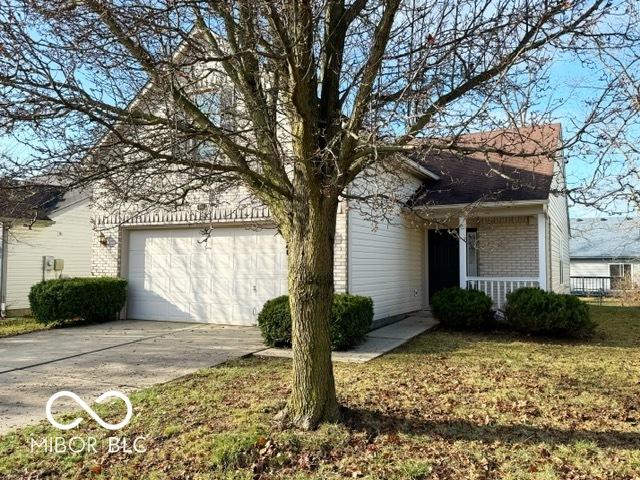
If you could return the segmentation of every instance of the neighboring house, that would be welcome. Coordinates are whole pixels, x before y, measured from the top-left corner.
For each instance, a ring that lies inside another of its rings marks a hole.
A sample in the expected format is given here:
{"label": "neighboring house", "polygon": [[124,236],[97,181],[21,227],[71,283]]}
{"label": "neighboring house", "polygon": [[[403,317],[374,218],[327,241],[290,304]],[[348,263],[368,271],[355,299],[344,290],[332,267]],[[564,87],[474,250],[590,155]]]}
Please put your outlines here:
{"label": "neighboring house", "polygon": [[29,312],[28,294],[31,286],[43,280],[64,277],[89,276],[91,268],[91,230],[89,196],[77,190],[66,193],[58,186],[31,184],[11,185],[2,185],[0,199],[0,304],[3,315],[21,315]]}
{"label": "neighboring house", "polygon": [[586,218],[573,220],[570,254],[571,258],[571,288],[573,292],[587,294],[597,292],[607,293],[612,290],[619,290],[637,287],[640,283],[640,218],[631,218],[613,217],[609,218]]}
{"label": "neighboring house", "polygon": [[[406,208],[397,208],[375,225],[369,221],[370,208],[355,201],[342,201],[338,217],[335,244],[335,291],[372,296],[376,321],[425,308],[436,291],[451,286],[482,289],[491,296],[497,309],[503,307],[507,292],[526,285],[565,292],[569,290],[569,228],[564,183],[564,162],[559,155],[535,155],[561,146],[561,128],[557,124],[514,131],[487,132],[464,137],[463,142],[488,144],[502,150],[522,152],[528,156],[432,154],[425,152],[400,160],[403,166],[400,189],[406,198]],[[271,223],[268,208],[237,203],[231,194],[225,205],[212,207],[208,191],[190,195],[188,204],[171,211],[159,209],[134,215],[100,209],[100,189],[95,190],[93,254],[93,275],[123,276],[129,280],[129,296],[126,311],[127,318],[253,325],[264,301],[287,292],[287,261],[284,242]],[[204,227],[213,227],[206,242],[202,240]]]}

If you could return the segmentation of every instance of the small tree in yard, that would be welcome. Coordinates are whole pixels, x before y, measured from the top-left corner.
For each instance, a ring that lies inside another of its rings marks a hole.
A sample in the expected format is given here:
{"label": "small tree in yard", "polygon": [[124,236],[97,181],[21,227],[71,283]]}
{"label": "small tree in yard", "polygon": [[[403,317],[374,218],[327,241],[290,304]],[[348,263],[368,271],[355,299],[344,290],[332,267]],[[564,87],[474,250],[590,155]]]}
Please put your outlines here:
{"label": "small tree in yard", "polygon": [[[637,39],[635,3],[631,0],[464,0],[460,1],[380,0],[265,1],[261,0],[122,0],[114,3],[97,0],[0,0],[0,132],[29,147],[23,155],[4,158],[4,176],[20,180],[36,174],[56,174],[70,187],[94,184],[116,205],[132,205],[139,209],[175,206],[195,191],[208,190],[213,201],[240,186],[267,207],[286,243],[289,262],[288,284],[293,325],[293,390],[280,418],[306,430],[339,417],[330,352],[329,321],[333,289],[333,254],[337,209],[342,198],[376,203],[376,213],[395,201],[390,174],[401,156],[419,150],[523,154],[516,148],[462,144],[457,140],[468,131],[547,123],[563,99],[540,102],[550,96],[549,70],[556,59],[571,60],[599,73],[592,78],[599,83],[575,128],[577,137],[565,139],[564,145],[594,146],[601,153],[614,139],[599,134],[614,125],[622,131],[634,116]],[[359,196],[349,187],[358,176],[371,188]]]}

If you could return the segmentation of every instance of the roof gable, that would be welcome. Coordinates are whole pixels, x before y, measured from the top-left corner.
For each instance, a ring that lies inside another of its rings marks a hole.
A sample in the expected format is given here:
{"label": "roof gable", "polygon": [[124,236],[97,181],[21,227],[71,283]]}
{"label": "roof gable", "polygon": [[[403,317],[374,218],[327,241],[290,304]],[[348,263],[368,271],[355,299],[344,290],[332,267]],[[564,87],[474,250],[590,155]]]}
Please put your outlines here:
{"label": "roof gable", "polygon": [[455,151],[443,149],[418,152],[413,156],[414,160],[439,177],[439,179],[426,180],[412,199],[412,206],[463,204],[479,202],[492,202],[546,200],[549,196],[558,151],[560,147],[560,124],[552,124],[513,130],[502,130],[469,134],[460,137],[455,143]]}
{"label": "roof gable", "polygon": [[28,183],[0,182],[0,219],[22,219],[34,221],[50,220],[48,215],[55,210],[64,197],[64,187],[55,185]]}

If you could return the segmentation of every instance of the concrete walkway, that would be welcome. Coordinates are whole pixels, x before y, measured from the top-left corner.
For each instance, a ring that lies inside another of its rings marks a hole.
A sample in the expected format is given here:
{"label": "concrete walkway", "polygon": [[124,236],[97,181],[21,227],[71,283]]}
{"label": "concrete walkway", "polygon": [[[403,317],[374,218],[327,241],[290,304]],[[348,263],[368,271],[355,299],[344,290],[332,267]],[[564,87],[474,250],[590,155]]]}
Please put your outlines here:
{"label": "concrete walkway", "polygon": [[[416,336],[437,325],[438,321],[433,318],[430,311],[424,310],[408,317],[400,321],[369,332],[366,341],[351,350],[342,352],[332,352],[332,360],[339,362],[363,363],[378,357],[400,346]],[[259,356],[291,358],[292,354],[290,349],[271,348],[254,353]]]}
{"label": "concrete walkway", "polygon": [[[265,348],[258,328],[171,322],[135,321],[131,320],[79,327],[50,330],[0,339],[0,435],[10,430],[45,418],[45,405],[50,395],[61,390],[71,390],[90,404],[100,394],[113,389],[125,392],[167,381]],[[56,410],[78,409],[77,404],[61,399],[56,402]]]}

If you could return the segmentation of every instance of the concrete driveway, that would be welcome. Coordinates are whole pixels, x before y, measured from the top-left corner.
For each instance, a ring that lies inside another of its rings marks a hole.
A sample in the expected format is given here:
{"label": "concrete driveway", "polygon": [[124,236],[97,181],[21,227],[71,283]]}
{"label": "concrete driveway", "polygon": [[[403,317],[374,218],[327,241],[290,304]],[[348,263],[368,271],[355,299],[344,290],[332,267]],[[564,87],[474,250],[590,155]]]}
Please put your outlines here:
{"label": "concrete driveway", "polygon": [[[106,391],[116,389],[126,392],[179,377],[205,367],[211,366],[264,349],[258,327],[245,327],[167,322],[126,320],[87,326],[50,330],[0,339],[0,434],[17,427],[45,419],[45,405],[50,395],[61,390],[71,390],[91,404],[96,397]],[[79,407],[71,401],[65,403],[62,397],[56,404],[56,411]]]}

